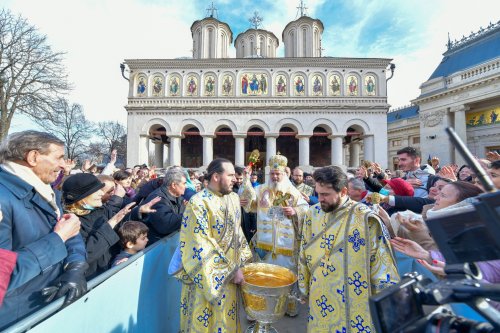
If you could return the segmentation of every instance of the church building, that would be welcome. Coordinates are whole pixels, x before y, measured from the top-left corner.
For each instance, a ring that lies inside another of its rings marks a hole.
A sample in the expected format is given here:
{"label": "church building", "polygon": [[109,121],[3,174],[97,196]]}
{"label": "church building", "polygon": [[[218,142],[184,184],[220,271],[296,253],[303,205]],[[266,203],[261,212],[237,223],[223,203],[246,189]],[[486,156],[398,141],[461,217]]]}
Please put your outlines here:
{"label": "church building", "polygon": [[439,156],[441,165],[454,163],[460,166],[466,163],[450,142],[445,132],[445,127],[453,127],[462,140],[474,155],[482,158],[490,151],[500,151],[500,20],[496,23],[490,23],[486,28],[482,28],[468,36],[454,41],[449,40],[443,58],[427,81],[420,85],[421,92],[408,107],[392,110],[387,114],[388,128],[388,151],[389,167],[395,168],[398,164],[396,151],[404,147],[410,145],[421,149],[424,161],[430,156]]}
{"label": "church building", "polygon": [[[216,157],[226,158],[241,166],[247,164],[247,158],[253,150],[258,149],[261,157],[258,167],[264,171],[269,156],[279,152],[287,157],[290,167],[301,166],[306,170],[331,164],[357,166],[364,159],[387,165],[387,114],[388,110],[386,76],[391,59],[323,57],[321,43],[324,26],[320,20],[307,16],[302,9],[299,17],[285,26],[280,39],[271,32],[259,28],[259,16],[254,17],[254,26],[235,37],[229,25],[210,15],[192,24],[193,58],[167,59],[129,59],[125,61],[130,71],[130,83],[126,108],[128,114],[127,153],[127,165],[146,164],[162,167],[173,165],[203,169]],[[284,48],[284,57],[277,57],[280,41]],[[229,58],[229,49],[234,45],[236,58]]]}

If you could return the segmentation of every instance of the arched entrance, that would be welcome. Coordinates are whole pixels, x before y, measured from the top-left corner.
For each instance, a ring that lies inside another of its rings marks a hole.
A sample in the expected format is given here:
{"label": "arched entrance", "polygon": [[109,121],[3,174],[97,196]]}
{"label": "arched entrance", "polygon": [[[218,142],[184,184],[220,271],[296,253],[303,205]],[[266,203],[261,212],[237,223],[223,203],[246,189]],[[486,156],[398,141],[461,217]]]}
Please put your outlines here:
{"label": "arched entrance", "polygon": [[167,136],[165,127],[161,125],[152,125],[149,130],[149,139],[150,139],[148,151],[148,159],[147,164],[151,166],[155,166],[159,168],[163,168],[169,164],[168,157],[168,144],[170,143],[170,139]]}
{"label": "arched entrance", "polygon": [[245,165],[248,165],[248,160],[251,153],[256,149],[259,151],[260,155],[259,162],[255,165],[254,170],[261,171],[265,167],[267,158],[266,153],[266,144],[265,133],[263,129],[256,126],[252,126],[247,132],[247,136],[245,139]]}
{"label": "arched entrance", "polygon": [[328,130],[320,126],[316,126],[313,131],[313,135],[310,140],[310,165],[314,167],[321,167],[331,165],[331,139],[327,138],[332,134]]}
{"label": "arched entrance", "polygon": [[345,140],[344,142],[348,149],[347,150],[348,157],[347,157],[346,161],[348,161],[348,167],[357,167],[361,165],[363,157],[362,153],[362,149],[363,139],[364,133],[363,128],[357,125],[351,125],[347,130]]}
{"label": "arched entrance", "polygon": [[199,129],[195,126],[190,126],[185,129],[182,134],[183,138],[181,142],[181,165],[186,168],[197,168],[203,165],[203,140],[200,134]]}
{"label": "arched entrance", "polygon": [[213,145],[213,152],[214,158],[224,158],[230,160],[233,164],[235,161],[235,141],[231,129],[227,127],[222,127],[215,131],[216,138],[214,138]]}
{"label": "arched entrance", "polygon": [[279,136],[277,139],[277,151],[283,155],[288,158],[288,166],[292,169],[299,165],[299,141],[296,137],[297,131],[290,127],[285,126],[280,129]]}

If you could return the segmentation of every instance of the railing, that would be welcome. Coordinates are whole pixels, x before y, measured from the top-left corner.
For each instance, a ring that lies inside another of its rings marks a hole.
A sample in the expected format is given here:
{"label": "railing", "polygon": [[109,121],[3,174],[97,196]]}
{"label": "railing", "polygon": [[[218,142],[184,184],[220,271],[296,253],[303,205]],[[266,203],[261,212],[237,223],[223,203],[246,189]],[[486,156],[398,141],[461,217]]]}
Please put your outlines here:
{"label": "railing", "polygon": [[85,333],[106,332],[115,333],[138,332],[179,332],[179,304],[181,288],[181,283],[167,273],[168,266],[179,240],[179,234],[176,233],[165,238],[118,266],[113,268],[90,281],[88,285],[90,291],[81,298],[64,309],[60,309],[64,299],[56,300],[39,311],[10,327],[3,332],[13,333],[26,332],[35,333],[58,332]]}

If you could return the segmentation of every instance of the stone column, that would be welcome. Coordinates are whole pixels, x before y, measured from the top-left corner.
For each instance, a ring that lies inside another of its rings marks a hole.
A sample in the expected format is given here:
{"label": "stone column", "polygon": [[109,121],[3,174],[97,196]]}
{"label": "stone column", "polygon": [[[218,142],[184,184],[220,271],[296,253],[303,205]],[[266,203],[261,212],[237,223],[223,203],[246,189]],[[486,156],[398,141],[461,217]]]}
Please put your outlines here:
{"label": "stone column", "polygon": [[182,166],[181,165],[181,136],[170,136],[170,142],[169,157],[170,165]]}
{"label": "stone column", "polygon": [[359,165],[359,161],[360,145],[359,141],[354,141],[350,143],[350,157],[349,166],[352,167],[358,167]]}
{"label": "stone column", "polygon": [[[462,105],[457,107],[450,110],[454,115],[454,129],[457,134],[463,142],[467,145],[466,124],[466,119],[465,114],[470,108],[464,105]],[[465,161],[458,151],[458,150],[454,149],[454,158],[455,164],[460,165],[465,164]]]}
{"label": "stone column", "polygon": [[276,155],[276,143],[277,135],[266,135],[266,158],[265,165],[268,166],[270,157]]}
{"label": "stone column", "polygon": [[163,144],[163,166],[164,168],[168,166],[169,166],[169,146],[167,144]]}
{"label": "stone column", "polygon": [[161,141],[157,143],[154,143],[155,150],[154,153],[155,154],[154,159],[154,165],[158,167],[159,168],[163,167],[163,144]]}
{"label": "stone column", "polygon": [[235,165],[244,167],[245,165],[245,137],[247,136],[239,136],[233,135],[235,140]]}
{"label": "stone column", "polygon": [[148,135],[140,135],[139,154],[138,164],[144,164],[142,163],[148,164],[149,156],[149,142],[150,140]]}
{"label": "stone column", "polygon": [[304,135],[299,135],[295,136],[299,139],[299,166],[304,167],[305,167],[309,166],[310,162],[310,146],[309,144],[310,140],[310,136]]}
{"label": "stone column", "polygon": [[332,135],[327,138],[331,139],[331,164],[334,165],[342,165],[343,163],[343,144],[342,146],[343,140],[343,136],[341,135]]}
{"label": "stone column", "polygon": [[367,135],[363,137],[364,145],[364,160],[367,160],[371,162],[377,162],[373,159],[375,159],[374,152],[374,136],[372,135]]}
{"label": "stone column", "polygon": [[203,135],[203,166],[207,167],[213,159],[213,140],[214,136],[212,135]]}

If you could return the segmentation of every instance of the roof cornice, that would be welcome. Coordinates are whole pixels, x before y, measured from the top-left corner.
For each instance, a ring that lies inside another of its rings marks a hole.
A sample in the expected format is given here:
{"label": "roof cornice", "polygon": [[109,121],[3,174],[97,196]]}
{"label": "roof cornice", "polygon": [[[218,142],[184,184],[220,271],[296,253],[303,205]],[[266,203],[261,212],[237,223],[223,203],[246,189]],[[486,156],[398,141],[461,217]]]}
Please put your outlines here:
{"label": "roof cornice", "polygon": [[314,57],[308,58],[302,57],[300,58],[236,58],[202,59],[126,59],[125,62],[131,70],[138,70],[162,68],[173,69],[196,68],[222,68],[226,69],[231,68],[239,69],[240,68],[259,68],[282,67],[312,67],[319,66],[341,68],[386,68],[392,60],[388,58],[351,58],[329,57]]}

